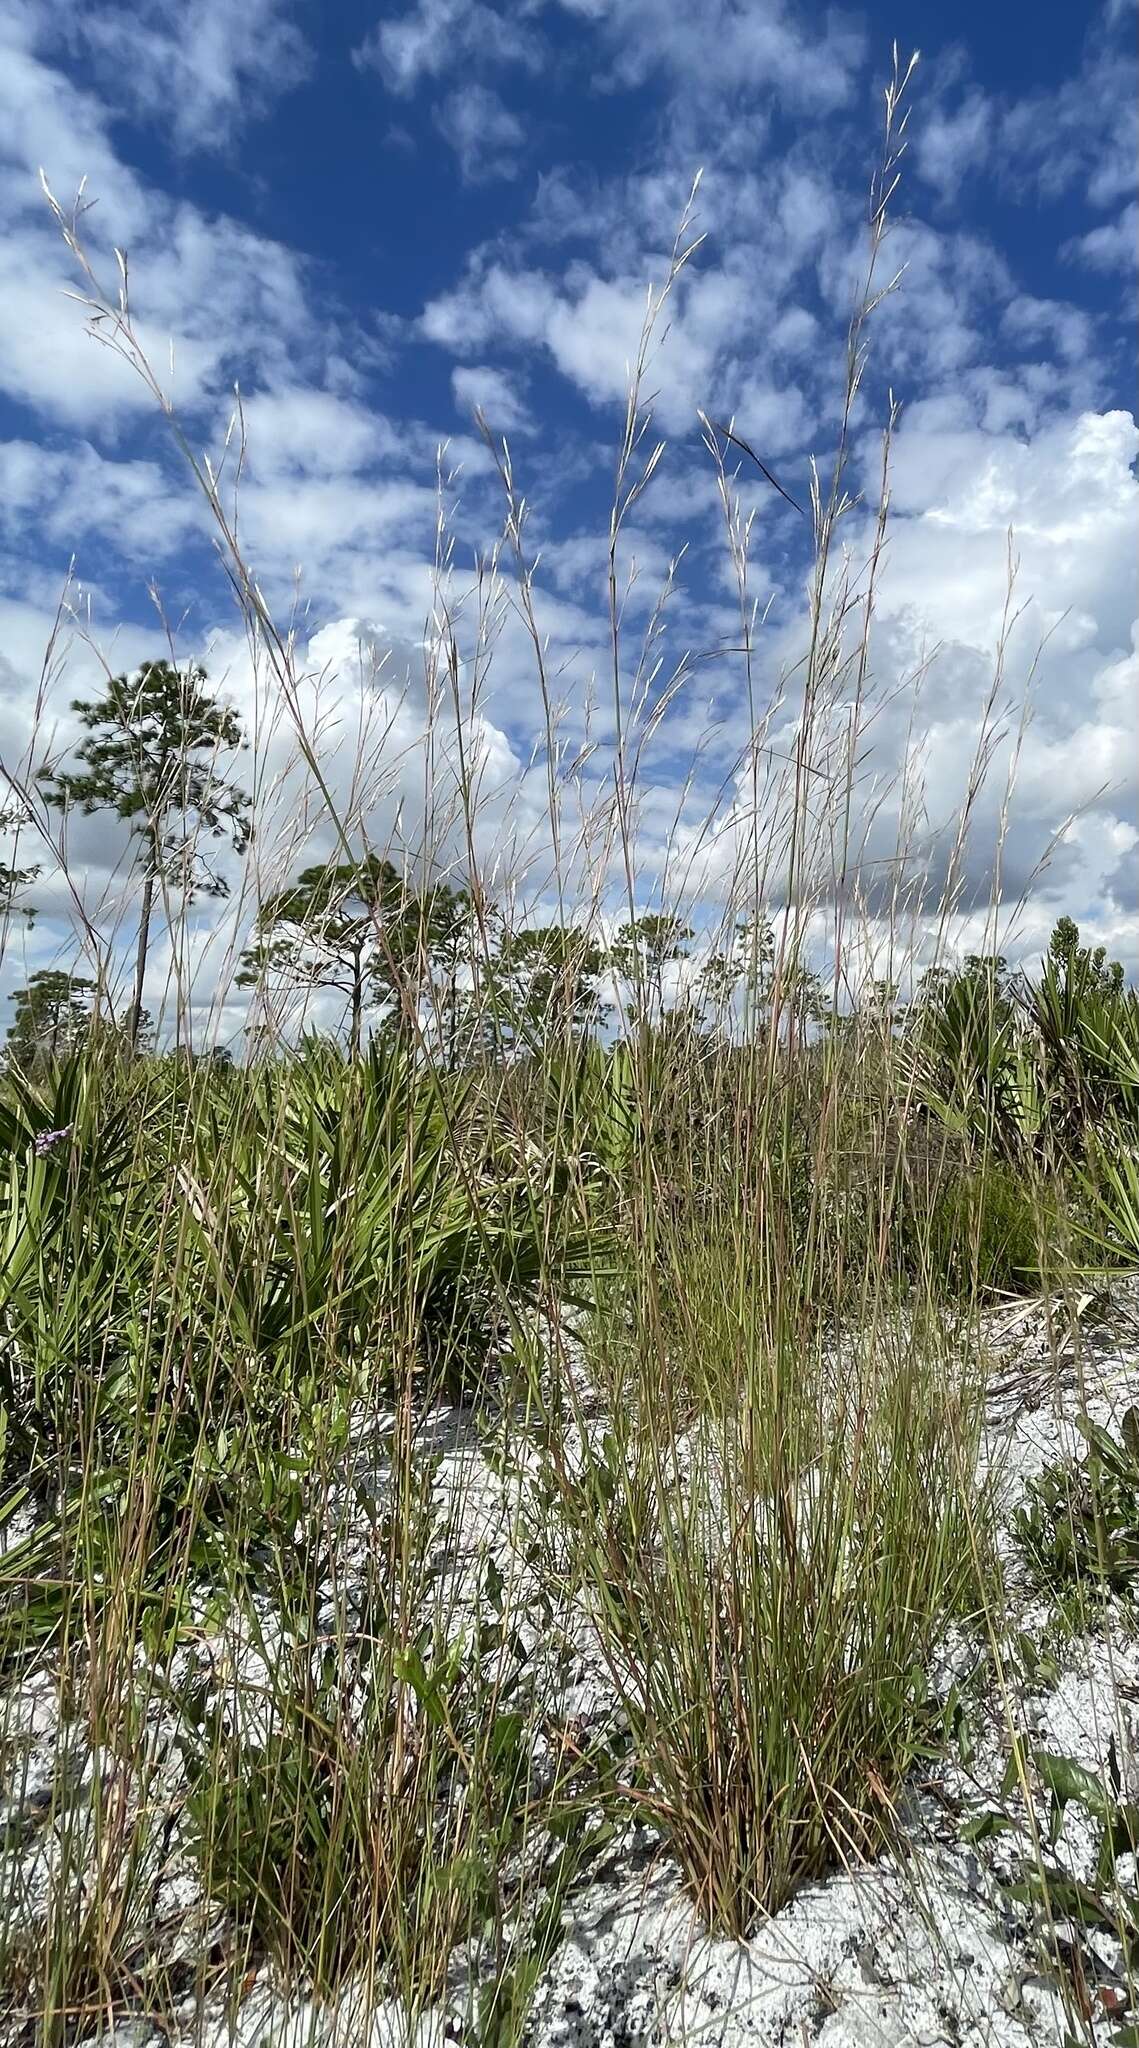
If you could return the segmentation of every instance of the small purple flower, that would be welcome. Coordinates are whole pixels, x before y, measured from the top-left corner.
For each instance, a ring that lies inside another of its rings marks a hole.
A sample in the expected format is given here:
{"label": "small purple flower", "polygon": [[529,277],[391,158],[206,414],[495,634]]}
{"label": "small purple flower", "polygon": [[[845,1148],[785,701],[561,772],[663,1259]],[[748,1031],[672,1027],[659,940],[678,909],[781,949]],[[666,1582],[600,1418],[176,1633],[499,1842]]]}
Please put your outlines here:
{"label": "small purple flower", "polygon": [[37,1157],[43,1157],[58,1144],[71,1137],[73,1126],[67,1126],[62,1128],[40,1132],[36,1137],[34,1143],[35,1152]]}

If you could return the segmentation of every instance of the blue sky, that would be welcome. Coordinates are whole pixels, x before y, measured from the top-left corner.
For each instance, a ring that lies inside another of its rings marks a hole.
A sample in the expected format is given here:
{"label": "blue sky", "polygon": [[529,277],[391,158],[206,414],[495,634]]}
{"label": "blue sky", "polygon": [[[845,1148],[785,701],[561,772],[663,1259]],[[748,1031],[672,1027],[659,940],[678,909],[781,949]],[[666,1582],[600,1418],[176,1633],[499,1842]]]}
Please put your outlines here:
{"label": "blue sky", "polygon": [[[795,0],[546,0],[416,0],[411,7],[153,0],[132,6],[18,0],[6,10],[0,66],[0,473],[4,524],[0,606],[0,754],[26,758],[44,644],[70,559],[72,616],[38,743],[67,744],[67,698],[98,676],[96,648],[117,668],[156,650],[152,583],[184,653],[199,655],[252,723],[268,702],[165,426],[128,368],[86,335],[67,257],[38,185],[40,166],[65,206],[86,176],[85,233],[101,273],[128,249],[134,312],[195,447],[219,449],[239,382],[249,431],[242,528],[269,601],[288,609],[301,567],[298,665],[313,721],[325,718],[331,772],[371,834],[404,833],[423,789],[423,651],[436,523],[435,448],[447,440],[459,613],[475,633],[468,564],[502,524],[496,481],[470,419],[476,402],[508,439],[541,560],[534,593],[558,686],[568,753],[595,738],[578,805],[602,788],[609,732],[590,702],[605,671],[604,534],[629,353],[697,169],[700,248],[680,280],[651,377],[666,455],[628,530],[639,571],[628,617],[640,629],[670,560],[685,547],[663,647],[667,667],[691,650],[694,675],[654,737],[642,822],[647,889],[686,832],[689,870],[717,788],[736,826],[743,678],[726,658],[733,612],[715,486],[696,411],[734,420],[796,499],[832,450],[844,339],[892,41],[921,50],[888,262],[907,273],[874,322],[872,363],[854,420],[854,481],[870,481],[889,387],[902,403],[874,670],[882,701],[866,756],[874,788],[901,782],[915,730],[893,686],[938,648],[921,693],[924,859],[951,839],[1000,628],[1010,527],[1021,564],[1006,693],[1034,683],[1002,856],[1010,898],[1025,895],[1014,946],[1030,953],[1063,908],[1138,965],[1135,805],[1135,21],[1132,7],[824,7]],[[489,871],[537,905],[550,884],[533,665],[507,573],[482,709]],[[753,513],[751,588],[766,611],[762,664],[770,692],[802,645],[805,524],[745,467],[738,484]],[[301,780],[280,708],[265,728],[257,773],[278,807],[261,836],[267,866],[297,857]],[[68,846],[87,897],[129,943],[133,890],[120,843],[94,820]],[[67,892],[45,873],[40,920],[2,964],[3,987],[68,949]],[[985,900],[1006,781],[1000,754],[968,858],[967,901]],[[251,909],[238,890],[230,930],[204,911],[194,969],[207,1002]],[[363,800],[352,767],[360,716],[373,721],[375,786]],[[855,559],[868,541],[857,510],[847,536]]]}

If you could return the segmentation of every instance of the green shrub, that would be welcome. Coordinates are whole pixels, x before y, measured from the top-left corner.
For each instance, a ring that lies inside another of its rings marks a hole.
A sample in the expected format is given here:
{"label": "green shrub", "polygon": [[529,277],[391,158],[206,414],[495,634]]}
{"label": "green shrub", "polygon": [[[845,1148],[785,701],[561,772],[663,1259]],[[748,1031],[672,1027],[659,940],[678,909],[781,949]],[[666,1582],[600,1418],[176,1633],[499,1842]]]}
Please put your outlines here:
{"label": "green shrub", "polygon": [[1139,1150],[1136,1145],[1136,1126],[1133,1120],[1130,1125],[1110,1127],[1097,1134],[1088,1148],[1085,1168],[1079,1177],[1081,1212],[1077,1232],[1095,1266],[1139,1267]]}
{"label": "green shrub", "polygon": [[1028,1482],[1026,1505],[1015,1514],[1014,1531],[1041,1587],[1053,1594],[1068,1587],[1094,1592],[1130,1593],[1139,1589],[1139,1409],[1132,1407],[1123,1418],[1120,1442],[1085,1417],[1078,1422],[1089,1450],[1074,1468],[1056,1464]]}
{"label": "green shrub", "polygon": [[995,1163],[986,1163],[947,1177],[935,1193],[927,1221],[909,1218],[912,1243],[923,1245],[931,1276],[959,1299],[978,1293],[989,1296],[1029,1292],[1038,1287],[1047,1264],[1049,1243],[1057,1228],[1056,1197],[1046,1195],[1038,1185]]}

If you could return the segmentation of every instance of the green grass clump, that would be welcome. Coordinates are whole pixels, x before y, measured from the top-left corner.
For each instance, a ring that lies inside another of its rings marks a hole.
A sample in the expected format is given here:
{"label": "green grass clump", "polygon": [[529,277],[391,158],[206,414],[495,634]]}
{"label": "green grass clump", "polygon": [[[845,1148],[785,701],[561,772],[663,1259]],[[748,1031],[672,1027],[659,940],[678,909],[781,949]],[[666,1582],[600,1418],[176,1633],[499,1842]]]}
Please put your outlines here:
{"label": "green grass clump", "polygon": [[611,1397],[601,1440],[586,1432],[579,1456],[558,1466],[547,1508],[579,1569],[599,1642],[633,1731],[645,1799],[710,1923],[740,1936],[824,1872],[872,1853],[889,1834],[900,1783],[930,1735],[930,1655],[949,1622],[979,1612],[987,1563],[987,1510],[973,1479],[978,1414],[975,1388],[924,1330],[905,1332],[896,1317],[838,1347],[800,1337],[789,1315],[772,1327],[726,1262],[686,1265],[685,1321],[657,1319],[654,1301],[630,1300],[617,1339],[611,1314],[586,1355]]}

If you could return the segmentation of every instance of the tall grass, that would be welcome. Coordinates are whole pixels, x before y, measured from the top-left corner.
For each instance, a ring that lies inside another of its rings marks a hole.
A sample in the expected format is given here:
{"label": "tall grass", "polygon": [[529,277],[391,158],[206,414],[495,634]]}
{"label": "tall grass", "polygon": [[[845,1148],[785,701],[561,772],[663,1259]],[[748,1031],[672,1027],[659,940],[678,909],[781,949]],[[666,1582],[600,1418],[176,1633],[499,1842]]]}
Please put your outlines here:
{"label": "tall grass", "polygon": [[[356,1054],[266,1036],[241,1068],[157,1053],[126,1061],[114,1039],[5,1075],[0,1093],[0,1650],[7,1688],[0,1761],[12,1797],[51,1698],[62,1730],[38,1797],[38,1840],[14,1839],[0,1931],[0,1979],[12,2024],[58,2044],[123,2008],[175,2020],[208,1994],[236,2006],[256,1971],[327,2000],[462,2002],[475,2039],[516,2040],[575,1883],[636,1813],[655,1825],[708,1925],[744,1936],[804,1885],[893,1841],[908,1774],[936,1739],[935,1654],[946,1633],[999,1607],[990,1494],[977,1475],[984,1388],[976,1333],[986,1300],[1134,1252],[1134,999],[1079,1001],[1045,981],[1031,1016],[960,980],[904,1023],[847,977],[876,936],[897,982],[917,980],[916,928],[951,931],[967,841],[998,727],[995,683],[940,901],[870,898],[854,786],[872,712],[870,635],[887,524],[890,416],[866,562],[842,560],[852,428],[875,306],[899,281],[883,266],[910,72],[894,67],[871,206],[867,270],[851,324],[835,463],[811,485],[812,558],[802,659],[793,675],[767,679],[732,440],[705,422],[723,508],[748,713],[720,919],[724,944],[743,933],[745,998],[665,997],[665,970],[634,922],[649,907],[637,811],[654,734],[692,666],[657,672],[672,577],[634,643],[619,571],[624,530],[663,459],[644,388],[671,294],[696,245],[690,214],[648,309],[619,451],[607,560],[612,740],[605,793],[566,767],[522,494],[508,449],[494,450],[505,497],[503,536],[460,603],[445,519],[426,654],[428,826],[406,865],[414,881],[459,868],[470,902],[462,1058],[421,961],[401,959],[393,1029]],[[599,946],[631,920],[612,1043],[581,1034],[555,977],[543,1026],[505,1051],[496,924],[511,906],[481,862],[479,721],[504,605],[518,606],[533,649],[548,778],[546,903]],[[278,625],[243,554],[228,480],[195,455],[133,327],[127,289],[101,291],[74,220],[56,208],[99,334],[150,387],[203,494],[252,648],[308,771],[319,850],[337,863],[363,857],[367,790],[337,806],[293,636]],[[707,855],[722,817],[673,836],[651,906],[715,943]],[[604,1675],[602,1708],[584,1717],[562,1705],[561,1681],[586,1640]],[[808,1003],[818,929],[836,941],[822,972],[844,1015],[821,1031]],[[64,853],[23,774],[15,787],[46,850]],[[790,761],[772,761],[772,725],[796,696]],[[112,987],[108,947],[89,918],[100,987]],[[898,790],[900,854],[914,799]]]}

